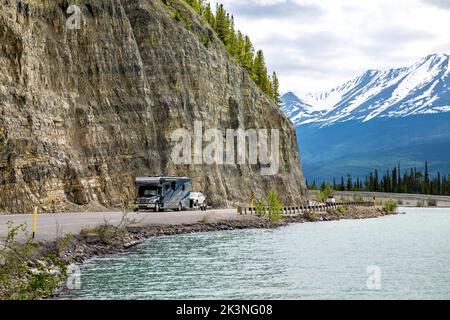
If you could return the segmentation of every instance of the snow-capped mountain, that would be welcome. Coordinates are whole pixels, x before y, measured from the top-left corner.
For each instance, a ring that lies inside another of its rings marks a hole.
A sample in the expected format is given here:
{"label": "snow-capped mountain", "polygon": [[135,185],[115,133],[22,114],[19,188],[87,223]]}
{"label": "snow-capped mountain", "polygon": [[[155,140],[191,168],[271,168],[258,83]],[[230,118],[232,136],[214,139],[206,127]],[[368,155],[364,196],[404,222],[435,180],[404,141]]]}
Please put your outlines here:
{"label": "snow-capped mountain", "polygon": [[326,92],[297,96],[290,92],[283,96],[284,111],[297,127],[297,135],[304,172],[309,181],[328,181],[349,174],[362,177],[370,170],[377,169],[381,172],[396,165],[400,162],[403,168],[421,167],[428,160],[430,172],[450,173],[450,56],[443,54],[434,54],[421,60],[410,67],[384,71],[370,70],[343,85]]}
{"label": "snow-capped mountain", "polygon": [[432,114],[450,111],[450,56],[445,54],[434,54],[426,57],[409,67],[383,71],[377,70],[370,70],[350,81],[327,92],[306,94],[298,97],[291,92],[284,95],[282,99],[284,105],[283,110],[295,125],[310,124],[321,127],[352,120],[359,122],[366,122],[378,118],[394,118],[422,114]]}

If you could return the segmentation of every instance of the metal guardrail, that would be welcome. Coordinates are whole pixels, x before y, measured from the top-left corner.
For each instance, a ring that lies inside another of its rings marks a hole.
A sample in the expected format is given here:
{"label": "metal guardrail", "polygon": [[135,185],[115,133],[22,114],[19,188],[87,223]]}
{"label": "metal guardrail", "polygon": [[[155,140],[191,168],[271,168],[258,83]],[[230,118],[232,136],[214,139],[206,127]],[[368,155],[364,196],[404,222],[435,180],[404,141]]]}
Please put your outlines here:
{"label": "metal guardrail", "polygon": [[[282,209],[283,215],[287,216],[292,215],[302,215],[306,213],[317,212],[322,212],[338,208],[338,207],[351,206],[374,206],[374,202],[336,202],[338,203],[323,205],[303,205],[291,207],[285,207]],[[244,207],[238,207],[238,214],[245,215],[256,215],[256,208]]]}
{"label": "metal guardrail", "polygon": [[[399,199],[413,201],[423,200],[434,199],[439,201],[450,202],[450,196],[436,195],[413,194],[401,193],[390,193],[374,192],[352,191],[334,191],[333,194],[335,198],[339,197],[343,197],[352,198],[356,195],[366,199],[372,199],[374,196],[378,199]],[[310,198],[314,198],[320,192],[317,190],[308,190],[308,194]]]}

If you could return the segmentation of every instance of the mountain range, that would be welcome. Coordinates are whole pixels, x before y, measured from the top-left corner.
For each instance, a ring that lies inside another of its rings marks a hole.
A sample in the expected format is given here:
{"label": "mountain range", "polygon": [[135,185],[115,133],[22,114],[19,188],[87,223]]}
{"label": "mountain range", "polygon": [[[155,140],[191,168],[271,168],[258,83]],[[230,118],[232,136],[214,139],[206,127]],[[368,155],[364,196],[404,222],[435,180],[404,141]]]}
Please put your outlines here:
{"label": "mountain range", "polygon": [[282,96],[283,111],[296,127],[305,175],[310,180],[329,180],[350,174],[363,177],[371,169],[385,170],[402,162],[404,168],[423,166],[424,161],[429,161],[431,170],[450,173],[450,56],[446,54],[431,54],[409,67],[386,70],[369,70],[342,85],[325,92],[303,94],[299,95],[289,92]]}

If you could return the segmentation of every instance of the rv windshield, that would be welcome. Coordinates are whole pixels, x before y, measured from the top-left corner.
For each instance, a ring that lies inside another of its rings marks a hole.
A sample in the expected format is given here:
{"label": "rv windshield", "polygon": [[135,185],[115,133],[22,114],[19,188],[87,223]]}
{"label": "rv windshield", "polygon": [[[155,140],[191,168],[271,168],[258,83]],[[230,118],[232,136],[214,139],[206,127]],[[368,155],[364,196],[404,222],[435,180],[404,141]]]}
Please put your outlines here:
{"label": "rv windshield", "polygon": [[139,197],[151,197],[158,196],[159,194],[159,188],[153,187],[140,187],[139,190]]}

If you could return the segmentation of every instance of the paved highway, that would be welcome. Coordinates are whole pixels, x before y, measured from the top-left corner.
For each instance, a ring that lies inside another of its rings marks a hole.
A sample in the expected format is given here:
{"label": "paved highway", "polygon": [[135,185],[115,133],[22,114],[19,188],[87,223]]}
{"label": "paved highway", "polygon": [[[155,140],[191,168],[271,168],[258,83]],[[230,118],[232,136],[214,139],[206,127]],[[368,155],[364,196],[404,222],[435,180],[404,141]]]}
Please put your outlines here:
{"label": "paved highway", "polygon": [[[122,216],[122,212],[98,212],[94,213],[69,213],[39,214],[37,220],[37,225],[36,240],[52,240],[61,235],[68,234],[78,234],[83,228],[94,227],[108,221],[108,223],[116,225],[120,223]],[[126,218],[135,220],[136,224],[149,225],[166,225],[189,224],[199,222],[206,214],[209,222],[224,220],[248,219],[250,217],[238,215],[236,209],[224,209],[222,210],[197,211],[171,212],[162,212],[158,213],[150,212],[129,213]],[[26,223],[30,232],[32,227],[33,219],[33,215],[29,214],[22,215],[0,215],[0,237],[3,238],[7,233],[7,222],[12,221],[15,225],[19,224]]]}
{"label": "paved highway", "polygon": [[[87,213],[72,213],[38,214],[36,239],[41,240],[51,240],[63,234],[77,234],[84,228],[95,227],[107,221],[111,224],[117,225],[122,220],[122,212],[99,212]],[[200,211],[168,212],[157,213],[149,212],[129,213],[127,217],[134,220],[139,224],[148,225],[163,225],[190,224],[198,222],[206,215],[210,222],[225,220],[251,219],[251,216],[244,216],[238,215],[236,209],[224,209],[222,210],[210,210],[206,212]],[[357,192],[355,193],[367,199],[371,199],[374,195],[378,199],[388,199],[390,198],[404,201],[402,206],[416,206],[418,201],[425,201],[428,199],[437,199],[439,207],[450,207],[450,197],[420,195],[375,193]],[[26,223],[30,232],[33,219],[32,214],[22,215],[0,215],[0,238],[3,238],[7,233],[7,222],[12,221],[15,225],[23,223]],[[355,192],[344,192],[336,191],[335,195],[338,199],[341,197],[352,198]],[[316,191],[309,191],[310,198],[313,199]]]}

